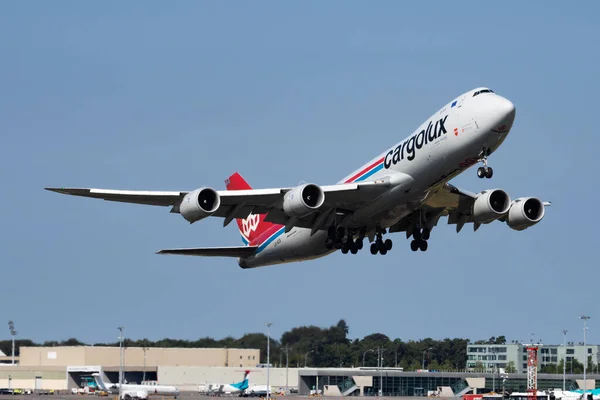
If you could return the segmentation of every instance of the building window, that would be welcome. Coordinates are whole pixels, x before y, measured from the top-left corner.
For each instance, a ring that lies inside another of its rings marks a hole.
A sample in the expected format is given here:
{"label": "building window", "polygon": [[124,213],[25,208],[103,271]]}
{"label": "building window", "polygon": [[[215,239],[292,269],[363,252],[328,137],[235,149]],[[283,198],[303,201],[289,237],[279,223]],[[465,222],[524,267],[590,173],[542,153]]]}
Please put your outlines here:
{"label": "building window", "polygon": [[590,348],[586,349],[588,350],[588,354],[591,354],[592,353],[592,349]]}
{"label": "building window", "polygon": [[547,348],[542,348],[541,351],[542,354],[547,354],[549,351],[549,349]]}
{"label": "building window", "polygon": [[527,361],[527,357],[525,354],[523,357],[523,361]]}
{"label": "building window", "polygon": [[240,367],[242,367],[242,364],[240,364]]}
{"label": "building window", "polygon": [[252,356],[252,359],[255,360],[255,356]]}
{"label": "building window", "polygon": [[573,360],[573,357],[566,357],[567,361],[570,362]]}
{"label": "building window", "polygon": [[525,362],[523,365],[523,369],[526,369],[527,368],[527,364]]}
{"label": "building window", "polygon": [[551,349],[551,354],[557,354],[557,350],[558,349],[555,348]]}
{"label": "building window", "polygon": [[574,354],[574,349],[566,349],[566,354]]}
{"label": "building window", "polygon": [[552,356],[551,358],[551,362],[557,362],[557,357],[556,356]]}
{"label": "building window", "polygon": [[498,360],[507,360],[507,356],[505,355],[499,355],[498,358]]}

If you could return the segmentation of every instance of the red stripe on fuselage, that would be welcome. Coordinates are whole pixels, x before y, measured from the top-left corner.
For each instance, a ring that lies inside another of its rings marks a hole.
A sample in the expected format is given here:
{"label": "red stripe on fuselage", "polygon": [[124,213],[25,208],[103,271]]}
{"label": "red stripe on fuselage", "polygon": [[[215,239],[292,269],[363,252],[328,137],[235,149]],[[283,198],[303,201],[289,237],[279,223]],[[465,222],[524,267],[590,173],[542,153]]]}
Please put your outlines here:
{"label": "red stripe on fuselage", "polygon": [[343,183],[350,183],[357,179],[364,174],[384,161],[384,158],[381,158],[381,159],[375,162],[358,173]]}
{"label": "red stripe on fuselage", "polygon": [[258,246],[260,245],[276,232],[284,226],[285,225],[276,224],[272,224],[272,226],[263,231],[263,232],[248,244],[251,246]]}

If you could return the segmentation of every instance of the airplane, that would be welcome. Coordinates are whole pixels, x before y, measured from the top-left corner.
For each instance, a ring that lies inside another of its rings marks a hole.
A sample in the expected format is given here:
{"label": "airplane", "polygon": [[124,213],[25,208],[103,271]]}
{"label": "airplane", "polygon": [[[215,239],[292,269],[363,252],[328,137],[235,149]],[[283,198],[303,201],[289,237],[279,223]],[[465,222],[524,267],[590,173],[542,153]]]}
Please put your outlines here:
{"label": "airplane", "polygon": [[[147,399],[150,394],[166,396],[174,396],[175,400],[180,395],[180,391],[174,386],[142,384],[140,385],[136,384],[121,384],[120,400],[143,399]],[[119,393],[119,383],[111,384],[110,382],[107,386],[99,373],[94,373],[93,376],[98,386],[106,392],[114,394]]]}
{"label": "airplane", "polygon": [[236,383],[226,384],[210,384],[208,388],[208,393],[217,395],[224,394],[244,394],[249,387],[249,381],[248,376],[250,372],[249,370],[246,370],[242,381]]}
{"label": "airplane", "polygon": [[486,87],[480,87],[466,92],[451,100],[426,120],[407,138],[392,146],[335,184],[320,186],[311,182],[285,188],[253,189],[237,171],[225,181],[227,191],[204,187],[191,191],[140,191],[75,188],[44,188],[59,193],[129,203],[171,207],[171,213],[178,213],[191,224],[211,216],[224,218],[223,227],[236,219],[244,246],[165,249],[156,253],[195,256],[238,257],[238,265],[244,269],[319,258],[337,251],[354,254],[363,248],[364,239],[368,238],[371,253],[384,255],[392,249],[392,239],[382,239],[386,233],[405,232],[412,251],[427,251],[431,232],[441,217],[448,217],[448,223],[455,225],[458,233],[466,223],[472,223],[475,231],[482,225],[498,220],[507,224],[512,230],[522,231],[540,222],[545,214],[545,207],[552,204],[535,197],[520,197],[512,200],[505,190],[497,188],[474,193],[454,186],[449,181],[472,166],[482,164],[476,171],[479,178],[493,178],[493,169],[488,164],[488,159],[502,144],[511,130],[515,117],[515,106],[511,101]]}

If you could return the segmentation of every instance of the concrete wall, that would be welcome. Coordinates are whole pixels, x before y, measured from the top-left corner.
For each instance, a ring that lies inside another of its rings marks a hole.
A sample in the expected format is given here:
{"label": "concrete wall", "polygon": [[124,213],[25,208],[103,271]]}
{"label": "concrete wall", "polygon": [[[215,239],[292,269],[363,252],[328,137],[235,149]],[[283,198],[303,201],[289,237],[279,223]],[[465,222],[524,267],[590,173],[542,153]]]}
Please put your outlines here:
{"label": "concrete wall", "polygon": [[19,365],[24,366],[56,366],[79,365],[85,365],[85,347],[20,347],[20,361]]}
{"label": "concrete wall", "polygon": [[[240,368],[254,367],[260,361],[260,351],[256,349],[230,349],[208,348],[148,348],[146,352],[146,366],[234,366]],[[21,347],[20,366],[59,366],[88,365],[116,366],[120,365],[119,347],[112,347],[73,346],[75,347]],[[144,365],[144,349],[137,347],[132,347],[124,349],[124,366],[135,366],[139,367]]]}
{"label": "concrete wall", "polygon": [[[158,380],[161,384],[178,386],[181,390],[191,390],[198,391],[198,384],[223,384],[239,382],[243,379],[243,370],[238,367],[185,367],[159,366],[157,376]],[[275,390],[280,387],[284,388],[286,384],[286,368],[270,368],[270,374],[269,379],[271,387]],[[267,368],[250,368],[249,381],[250,386],[257,385],[266,385],[267,381]],[[298,387],[298,368],[288,368],[288,383],[289,387]]]}
{"label": "concrete wall", "polygon": [[43,367],[35,368],[16,366],[10,367],[4,367],[0,368],[0,387],[5,388],[9,388],[9,376],[10,378],[10,387],[14,389],[35,389],[36,376],[41,378],[41,385],[38,389],[67,390],[66,369],[59,367]]}

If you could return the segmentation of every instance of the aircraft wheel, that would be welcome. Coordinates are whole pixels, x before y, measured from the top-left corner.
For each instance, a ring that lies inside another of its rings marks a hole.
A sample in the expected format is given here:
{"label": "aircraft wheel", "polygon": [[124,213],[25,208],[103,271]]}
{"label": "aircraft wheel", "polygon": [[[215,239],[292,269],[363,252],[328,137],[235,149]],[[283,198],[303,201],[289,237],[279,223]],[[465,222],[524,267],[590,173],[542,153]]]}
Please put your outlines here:
{"label": "aircraft wheel", "polygon": [[361,250],[363,247],[363,241],[362,239],[358,239],[355,241],[355,245],[358,250]]}
{"label": "aircraft wheel", "polygon": [[425,240],[429,240],[430,236],[430,230],[426,228],[424,228],[422,232],[422,239]]}
{"label": "aircraft wheel", "polygon": [[380,249],[380,254],[383,255],[387,254],[387,250],[385,248],[381,250]]}
{"label": "aircraft wheel", "polygon": [[372,243],[370,246],[370,251],[372,255],[373,255],[377,254],[378,250],[378,248],[376,244],[377,243]]}
{"label": "aircraft wheel", "polygon": [[427,251],[428,247],[428,242],[426,241],[421,241],[419,244],[419,246],[420,250],[424,252]]}
{"label": "aircraft wheel", "polygon": [[336,231],[337,237],[337,238],[342,239],[344,237],[345,233],[345,229],[342,227],[338,227]]}
{"label": "aircraft wheel", "polygon": [[343,243],[341,241],[338,241],[334,242],[334,247],[337,249],[341,249],[343,247]]}
{"label": "aircraft wheel", "polygon": [[488,167],[486,171],[486,173],[485,177],[489,179],[492,178],[493,174],[493,169],[490,167]]}
{"label": "aircraft wheel", "polygon": [[484,167],[479,167],[477,170],[477,175],[479,178],[483,178],[487,176],[486,171]]}
{"label": "aircraft wheel", "polygon": [[351,253],[353,254],[357,254],[357,253],[359,249],[357,247],[353,246],[350,250]]}
{"label": "aircraft wheel", "polygon": [[419,248],[419,242],[416,241],[418,240],[412,240],[410,246],[412,251],[417,251]]}
{"label": "aircraft wheel", "polygon": [[388,251],[392,249],[392,245],[393,245],[392,241],[390,239],[386,239],[384,243],[385,245],[386,250]]}
{"label": "aircraft wheel", "polygon": [[348,252],[348,248],[344,246],[341,250],[343,254],[347,254]]}

